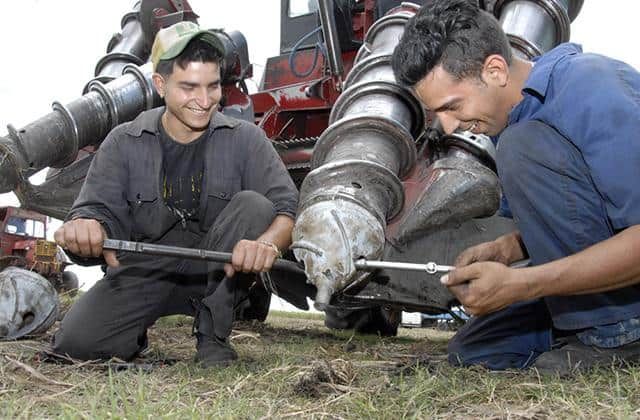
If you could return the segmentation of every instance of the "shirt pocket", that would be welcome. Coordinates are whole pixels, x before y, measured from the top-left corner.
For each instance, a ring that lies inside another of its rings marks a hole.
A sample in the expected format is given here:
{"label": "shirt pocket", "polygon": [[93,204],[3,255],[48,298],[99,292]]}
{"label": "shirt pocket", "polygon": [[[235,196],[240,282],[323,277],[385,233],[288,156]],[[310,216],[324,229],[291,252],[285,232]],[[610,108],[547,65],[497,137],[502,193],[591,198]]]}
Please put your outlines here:
{"label": "shirt pocket", "polygon": [[161,215],[158,208],[161,201],[158,196],[157,188],[139,183],[131,183],[127,196],[127,201],[129,206],[132,223],[131,233],[133,240],[138,241],[146,240],[156,238],[159,234],[159,228],[162,223],[159,219]]}
{"label": "shirt pocket", "polygon": [[216,182],[212,185],[210,185],[204,197],[206,200],[200,219],[200,227],[202,231],[208,231],[222,211],[225,209],[235,194],[241,191],[240,179],[224,179]]}

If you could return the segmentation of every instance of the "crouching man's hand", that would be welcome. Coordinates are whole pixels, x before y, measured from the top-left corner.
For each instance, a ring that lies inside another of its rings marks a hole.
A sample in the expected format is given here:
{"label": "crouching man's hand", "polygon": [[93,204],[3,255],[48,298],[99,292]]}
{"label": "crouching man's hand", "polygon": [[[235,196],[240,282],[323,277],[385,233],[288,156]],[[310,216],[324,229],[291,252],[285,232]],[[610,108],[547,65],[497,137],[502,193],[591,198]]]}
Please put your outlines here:
{"label": "crouching man's hand", "polygon": [[254,241],[245,239],[238,242],[235,246],[232,252],[232,263],[224,265],[224,270],[227,277],[233,277],[236,272],[241,272],[245,273],[254,272],[256,273],[269,271],[275,261],[280,255],[278,248],[272,243],[264,241]]}
{"label": "crouching man's hand", "polygon": [[93,219],[85,219],[79,218],[65,222],[55,233],[54,238],[56,243],[63,248],[76,255],[82,257],[98,257],[103,256],[107,264],[112,267],[118,267],[119,263],[116,257],[115,251],[109,250],[103,250],[102,246],[104,241],[107,237],[106,231],[98,221]]}
{"label": "crouching man's hand", "polygon": [[518,301],[530,299],[530,289],[525,269],[515,269],[496,262],[480,262],[456,269],[441,277],[441,281],[459,301],[464,307],[466,312],[473,315],[484,315],[501,309]]}
{"label": "crouching man's hand", "polygon": [[479,244],[471,247],[462,252],[457,258],[454,264],[457,267],[462,267],[476,262],[487,261],[493,261],[508,265],[516,261],[524,259],[527,255],[519,232],[511,232],[496,239],[496,240]]}

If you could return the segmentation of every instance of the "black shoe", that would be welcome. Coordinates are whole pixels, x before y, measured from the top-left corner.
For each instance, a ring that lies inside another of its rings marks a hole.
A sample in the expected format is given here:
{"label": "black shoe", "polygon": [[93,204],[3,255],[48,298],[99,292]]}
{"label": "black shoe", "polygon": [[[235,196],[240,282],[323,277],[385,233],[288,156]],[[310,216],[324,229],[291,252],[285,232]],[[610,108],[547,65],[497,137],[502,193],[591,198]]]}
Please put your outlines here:
{"label": "black shoe", "polygon": [[557,374],[561,376],[567,376],[594,368],[599,367],[620,366],[634,364],[640,361],[640,340],[623,346],[615,348],[601,348],[584,344],[576,337],[567,337],[567,344],[562,347],[546,352],[539,356],[532,366],[537,369],[540,373],[551,374]]}
{"label": "black shoe", "polygon": [[233,348],[228,342],[217,337],[212,337],[202,334],[196,333],[197,342],[196,346],[197,352],[196,351],[195,361],[206,368],[213,367],[222,367],[227,366],[239,357]]}
{"label": "black shoe", "polygon": [[204,367],[227,366],[239,357],[236,352],[226,339],[222,339],[216,336],[211,313],[207,307],[197,300],[191,300],[196,310],[192,332],[197,338],[195,361]]}

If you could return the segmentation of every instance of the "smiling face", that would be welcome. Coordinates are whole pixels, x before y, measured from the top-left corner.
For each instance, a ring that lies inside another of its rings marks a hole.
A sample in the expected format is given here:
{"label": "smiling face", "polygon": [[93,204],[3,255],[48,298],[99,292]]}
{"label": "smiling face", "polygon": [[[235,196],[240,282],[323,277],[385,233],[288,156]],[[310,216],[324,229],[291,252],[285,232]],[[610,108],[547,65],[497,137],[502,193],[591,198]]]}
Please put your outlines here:
{"label": "smiling face", "polygon": [[460,80],[456,79],[439,64],[414,86],[414,91],[425,107],[436,114],[447,134],[457,131],[471,131],[476,134],[483,134],[494,136],[500,133],[507,125],[509,112],[514,104],[511,91],[508,87],[509,73],[505,62],[497,63],[491,61],[492,57],[488,57],[480,78],[467,78]]}
{"label": "smiling face", "polygon": [[174,62],[173,71],[170,75],[162,75],[154,73],[153,78],[154,84],[159,94],[165,99],[166,110],[162,118],[162,122],[165,129],[177,142],[188,143],[198,138],[208,127],[211,119],[221,99],[222,95],[219,64],[211,62],[195,62],[188,62],[184,69]]}

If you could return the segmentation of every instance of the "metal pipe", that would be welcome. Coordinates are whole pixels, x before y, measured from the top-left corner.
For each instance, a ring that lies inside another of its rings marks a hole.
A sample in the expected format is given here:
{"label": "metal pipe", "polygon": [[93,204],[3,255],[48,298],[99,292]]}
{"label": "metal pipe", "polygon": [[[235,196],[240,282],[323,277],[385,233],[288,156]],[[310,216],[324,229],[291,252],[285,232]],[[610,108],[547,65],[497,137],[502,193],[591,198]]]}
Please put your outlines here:
{"label": "metal pipe", "polygon": [[4,137],[0,136],[0,193],[10,192],[31,175],[47,166],[57,168],[64,167],[74,161],[79,149],[91,144],[99,144],[113,127],[121,122],[132,120],[141,112],[160,104],[160,99],[152,86],[151,76],[153,72],[149,63],[141,67],[126,67],[123,75],[105,84],[95,81],[89,85],[89,90],[86,94],[66,105],[54,101],[52,112],[22,128],[17,130],[10,126],[8,136]]}
{"label": "metal pipe", "polygon": [[89,92],[89,83],[96,81],[107,83],[123,74],[124,67],[131,64],[139,66],[143,65],[146,61],[148,56],[148,52],[145,42],[145,37],[140,20],[139,3],[134,6],[133,11],[124,15],[121,22],[121,26],[122,32],[114,35],[107,46],[107,53],[97,63],[95,69],[95,78],[85,86],[84,93]]}
{"label": "metal pipe", "polygon": [[332,76],[336,76],[341,77],[344,69],[342,59],[341,50],[337,34],[337,30],[335,21],[333,0],[319,0],[319,12],[324,40],[326,45],[330,69]]}
{"label": "metal pipe", "polygon": [[529,59],[545,53],[560,43],[569,41],[570,35],[570,24],[581,8],[583,0],[497,0],[493,7],[493,13],[498,19],[514,50],[521,57]]}

